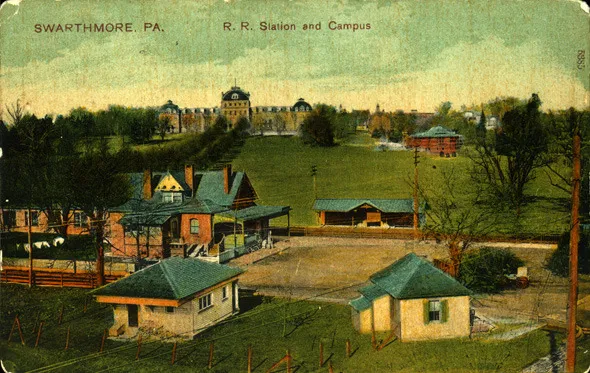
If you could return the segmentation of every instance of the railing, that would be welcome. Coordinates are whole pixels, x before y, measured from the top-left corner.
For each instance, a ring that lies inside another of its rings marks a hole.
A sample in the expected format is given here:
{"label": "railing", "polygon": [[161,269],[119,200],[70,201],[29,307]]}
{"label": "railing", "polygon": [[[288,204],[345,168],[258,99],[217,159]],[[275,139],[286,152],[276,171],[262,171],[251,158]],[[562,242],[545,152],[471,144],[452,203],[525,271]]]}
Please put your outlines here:
{"label": "railing", "polygon": [[[57,271],[52,271],[33,269],[33,285],[39,286],[62,287],[91,288],[95,288],[98,282],[96,273],[76,273]],[[25,269],[9,267],[5,266],[0,274],[0,281],[8,283],[12,283],[29,284],[29,271]],[[124,276],[110,275],[105,275],[105,283],[111,283]]]}

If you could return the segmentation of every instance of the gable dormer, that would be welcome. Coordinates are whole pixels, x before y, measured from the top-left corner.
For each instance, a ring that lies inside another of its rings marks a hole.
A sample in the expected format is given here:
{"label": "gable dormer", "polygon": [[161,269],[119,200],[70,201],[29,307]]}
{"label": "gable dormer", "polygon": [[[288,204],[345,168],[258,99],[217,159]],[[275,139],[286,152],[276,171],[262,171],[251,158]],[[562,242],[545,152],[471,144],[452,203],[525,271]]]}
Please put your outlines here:
{"label": "gable dormer", "polygon": [[182,186],[178,180],[176,180],[169,172],[162,177],[155,189],[156,192],[160,192],[162,196],[162,201],[171,203],[176,202],[182,202],[184,198],[184,194],[185,190]]}

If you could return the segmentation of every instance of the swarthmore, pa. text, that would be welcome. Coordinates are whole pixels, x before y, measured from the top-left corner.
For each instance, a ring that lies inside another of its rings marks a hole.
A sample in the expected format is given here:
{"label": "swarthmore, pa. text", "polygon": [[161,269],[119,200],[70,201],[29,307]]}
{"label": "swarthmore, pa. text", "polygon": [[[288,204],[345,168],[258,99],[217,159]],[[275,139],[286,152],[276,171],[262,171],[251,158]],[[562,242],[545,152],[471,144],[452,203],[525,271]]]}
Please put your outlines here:
{"label": "swarthmore, pa. text", "polygon": [[[117,32],[137,32],[138,30],[134,27],[133,23],[67,23],[63,24],[57,23],[59,24],[34,24],[34,33],[58,33],[60,32],[93,33],[108,32],[106,33]],[[142,27],[139,30],[145,32],[164,32],[164,29],[158,23],[144,22]]]}

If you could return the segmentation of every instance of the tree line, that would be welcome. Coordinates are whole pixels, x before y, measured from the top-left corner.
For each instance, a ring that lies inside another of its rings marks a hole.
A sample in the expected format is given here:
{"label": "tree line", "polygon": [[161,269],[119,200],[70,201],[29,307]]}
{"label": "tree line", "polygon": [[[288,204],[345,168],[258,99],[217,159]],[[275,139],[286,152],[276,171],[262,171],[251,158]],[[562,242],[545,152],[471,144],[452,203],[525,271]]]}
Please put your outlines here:
{"label": "tree line", "polygon": [[[47,216],[49,225],[54,232],[63,236],[67,235],[67,227],[75,211],[82,211],[88,218],[88,230],[93,239],[99,261],[103,259],[105,230],[110,208],[121,205],[131,197],[132,190],[127,173],[148,168],[157,169],[180,168],[183,164],[190,163],[202,169],[212,167],[244,140],[248,124],[241,121],[230,132],[225,117],[219,117],[214,125],[201,134],[188,135],[175,147],[155,147],[144,153],[127,145],[116,148],[110,146],[109,138],[97,132],[95,116],[87,111],[75,109],[67,117],[59,117],[54,120],[48,116],[41,118],[25,112],[17,104],[7,108],[10,118],[10,123],[0,122],[0,146],[2,150],[0,161],[0,198],[2,207],[38,210]],[[139,110],[133,112],[139,117],[152,117],[151,112]]]}

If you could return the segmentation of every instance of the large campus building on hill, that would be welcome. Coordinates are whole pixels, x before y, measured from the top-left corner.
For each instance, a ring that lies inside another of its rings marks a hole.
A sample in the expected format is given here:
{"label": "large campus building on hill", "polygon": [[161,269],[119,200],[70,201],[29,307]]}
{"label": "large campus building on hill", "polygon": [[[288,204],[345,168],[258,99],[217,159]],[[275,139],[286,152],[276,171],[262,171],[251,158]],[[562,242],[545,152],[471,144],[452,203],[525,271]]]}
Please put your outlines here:
{"label": "large campus building on hill", "polygon": [[295,132],[303,121],[309,114],[313,108],[303,98],[299,98],[292,106],[251,106],[250,93],[245,91],[238,86],[233,86],[230,90],[221,93],[220,107],[181,108],[171,100],[159,108],[159,119],[168,118],[171,128],[171,132],[177,133],[190,132],[202,132],[214,123],[218,115],[223,115],[229,122],[231,126],[235,125],[241,117],[248,119],[256,130],[264,131]]}

